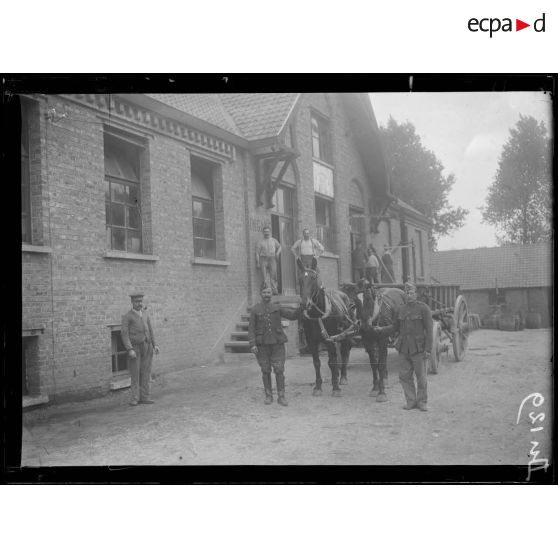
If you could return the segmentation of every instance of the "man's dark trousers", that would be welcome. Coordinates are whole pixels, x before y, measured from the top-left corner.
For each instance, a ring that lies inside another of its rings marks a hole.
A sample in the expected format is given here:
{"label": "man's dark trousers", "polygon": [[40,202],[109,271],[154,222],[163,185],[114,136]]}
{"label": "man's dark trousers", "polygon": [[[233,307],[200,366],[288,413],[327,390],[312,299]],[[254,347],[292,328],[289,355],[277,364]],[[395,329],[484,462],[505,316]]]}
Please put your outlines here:
{"label": "man's dark trousers", "polygon": [[[427,404],[427,382],[426,361],[424,357],[424,352],[420,352],[412,355],[403,353],[400,353],[401,363],[401,368],[399,374],[400,381],[402,385],[407,403],[411,406]],[[416,389],[413,375],[413,373],[416,377]]]}
{"label": "man's dark trousers", "polygon": [[278,393],[283,392],[285,388],[284,377],[285,353],[285,348],[283,343],[276,344],[265,344],[257,345],[258,351],[256,356],[262,372],[262,377],[266,394],[269,389],[270,395],[272,389],[271,374],[272,368],[275,373]]}
{"label": "man's dark trousers", "polygon": [[152,365],[153,353],[153,349],[152,344],[146,341],[139,344],[131,344],[136,354],[136,358],[132,358],[128,355],[128,369],[131,375],[131,402],[138,402],[138,400],[144,400],[149,399],[150,391],[150,377]]}

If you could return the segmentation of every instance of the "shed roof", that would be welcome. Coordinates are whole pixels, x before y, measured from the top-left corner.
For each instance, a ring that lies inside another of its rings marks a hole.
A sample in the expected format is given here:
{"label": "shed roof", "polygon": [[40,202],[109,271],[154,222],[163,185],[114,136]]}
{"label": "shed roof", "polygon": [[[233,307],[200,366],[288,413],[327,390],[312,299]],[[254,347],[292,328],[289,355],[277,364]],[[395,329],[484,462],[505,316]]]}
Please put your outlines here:
{"label": "shed roof", "polygon": [[497,247],[433,252],[431,256],[431,275],[443,284],[460,283],[462,290],[475,290],[497,288],[522,288],[551,286],[553,282],[553,255],[552,242],[527,245],[512,245]]}

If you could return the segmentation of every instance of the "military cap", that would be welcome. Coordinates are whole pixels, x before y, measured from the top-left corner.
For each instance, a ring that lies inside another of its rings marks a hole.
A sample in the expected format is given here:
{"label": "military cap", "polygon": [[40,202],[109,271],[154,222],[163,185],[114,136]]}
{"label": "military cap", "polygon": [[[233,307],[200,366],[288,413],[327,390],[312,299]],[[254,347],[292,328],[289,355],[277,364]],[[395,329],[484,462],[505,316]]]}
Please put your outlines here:
{"label": "military cap", "polygon": [[134,292],[130,294],[130,298],[132,299],[143,298],[144,296],[144,294],[140,292]]}

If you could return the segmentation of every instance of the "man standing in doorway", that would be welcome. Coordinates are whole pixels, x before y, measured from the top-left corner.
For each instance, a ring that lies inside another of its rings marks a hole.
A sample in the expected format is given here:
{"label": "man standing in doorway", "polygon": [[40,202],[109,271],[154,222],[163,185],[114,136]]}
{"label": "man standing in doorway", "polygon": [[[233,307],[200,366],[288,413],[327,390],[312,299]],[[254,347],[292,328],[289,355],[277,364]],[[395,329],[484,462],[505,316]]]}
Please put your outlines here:
{"label": "man standing in doorway", "polygon": [[265,393],[265,405],[273,403],[271,371],[275,373],[277,388],[278,404],[288,406],[285,396],[285,387],[284,370],[286,354],[284,345],[287,341],[280,318],[286,318],[290,320],[296,320],[301,314],[302,308],[293,309],[281,308],[280,304],[271,302],[272,291],[267,285],[263,285],[261,292],[262,301],[252,307],[250,314],[248,339],[251,351],[255,354],[261,369]]}
{"label": "man standing in doorway", "polygon": [[[295,260],[300,260],[305,268],[311,267],[313,258],[319,259],[319,257],[324,253],[324,247],[318,240],[311,238],[309,229],[305,228],[303,231],[303,235],[302,239],[297,240],[291,248],[291,250],[295,257]],[[297,270],[300,287],[302,291],[301,280],[301,276],[297,266]],[[319,273],[318,267],[314,270]]]}
{"label": "man standing in doorway", "polygon": [[366,279],[371,283],[378,283],[378,272],[379,262],[377,257],[376,252],[372,244],[371,243],[368,250],[367,259],[365,273]]}
{"label": "man standing in doorway", "polygon": [[131,396],[130,405],[135,406],[139,403],[144,404],[151,404],[155,402],[150,398],[150,381],[153,353],[158,354],[160,349],[156,344],[153,331],[149,317],[143,309],[143,301],[144,295],[140,293],[134,293],[130,295],[132,305],[132,309],[122,316],[121,333],[122,342],[127,350],[128,369],[131,376]]}
{"label": "man standing in doorway", "polygon": [[276,239],[271,236],[271,229],[268,225],[262,229],[263,239],[259,240],[256,246],[256,267],[261,270],[262,278],[262,284],[268,285],[271,289],[273,295],[277,295],[277,261],[281,253],[281,245]]}
{"label": "man standing in doorway", "polygon": [[[407,303],[399,307],[395,325],[378,328],[382,334],[398,333],[395,346],[400,355],[401,365],[399,376],[406,400],[405,411],[417,408],[422,411],[427,411],[427,378],[426,363],[429,358],[433,339],[433,322],[430,308],[425,304],[417,300],[417,293],[416,286],[410,282],[406,282],[405,289]],[[413,375],[416,376],[416,388]]]}
{"label": "man standing in doorway", "polygon": [[367,259],[367,255],[366,250],[362,243],[361,239],[356,239],[356,246],[352,253],[352,264],[354,272],[354,280],[355,282],[365,277],[365,270]]}

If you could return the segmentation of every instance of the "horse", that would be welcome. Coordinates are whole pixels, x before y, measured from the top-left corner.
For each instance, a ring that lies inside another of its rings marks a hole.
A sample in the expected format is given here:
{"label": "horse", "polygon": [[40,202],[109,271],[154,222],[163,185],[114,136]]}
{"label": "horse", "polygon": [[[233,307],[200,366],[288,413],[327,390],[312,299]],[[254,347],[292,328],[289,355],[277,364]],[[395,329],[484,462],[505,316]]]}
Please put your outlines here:
{"label": "horse", "polygon": [[384,332],[379,332],[377,328],[390,326],[396,323],[398,308],[406,303],[406,298],[404,292],[397,288],[376,288],[364,279],[362,283],[362,292],[358,296],[362,298],[359,307],[359,313],[360,331],[364,348],[368,354],[373,376],[373,385],[369,395],[376,398],[377,403],[387,401],[385,390],[384,381],[387,377],[387,359],[389,335]]}
{"label": "horse", "polygon": [[349,355],[352,345],[351,337],[358,328],[354,307],[346,294],[338,290],[326,290],[316,270],[317,260],[313,257],[311,267],[307,268],[297,259],[301,281],[301,296],[304,309],[302,322],[307,344],[312,355],[316,378],[312,393],[315,397],[322,395],[322,378],[320,372],[321,363],[319,356],[320,343],[324,343],[328,352],[328,364],[331,371],[332,385],[332,396],[337,397],[341,395],[340,385],[347,384],[347,366]]}

